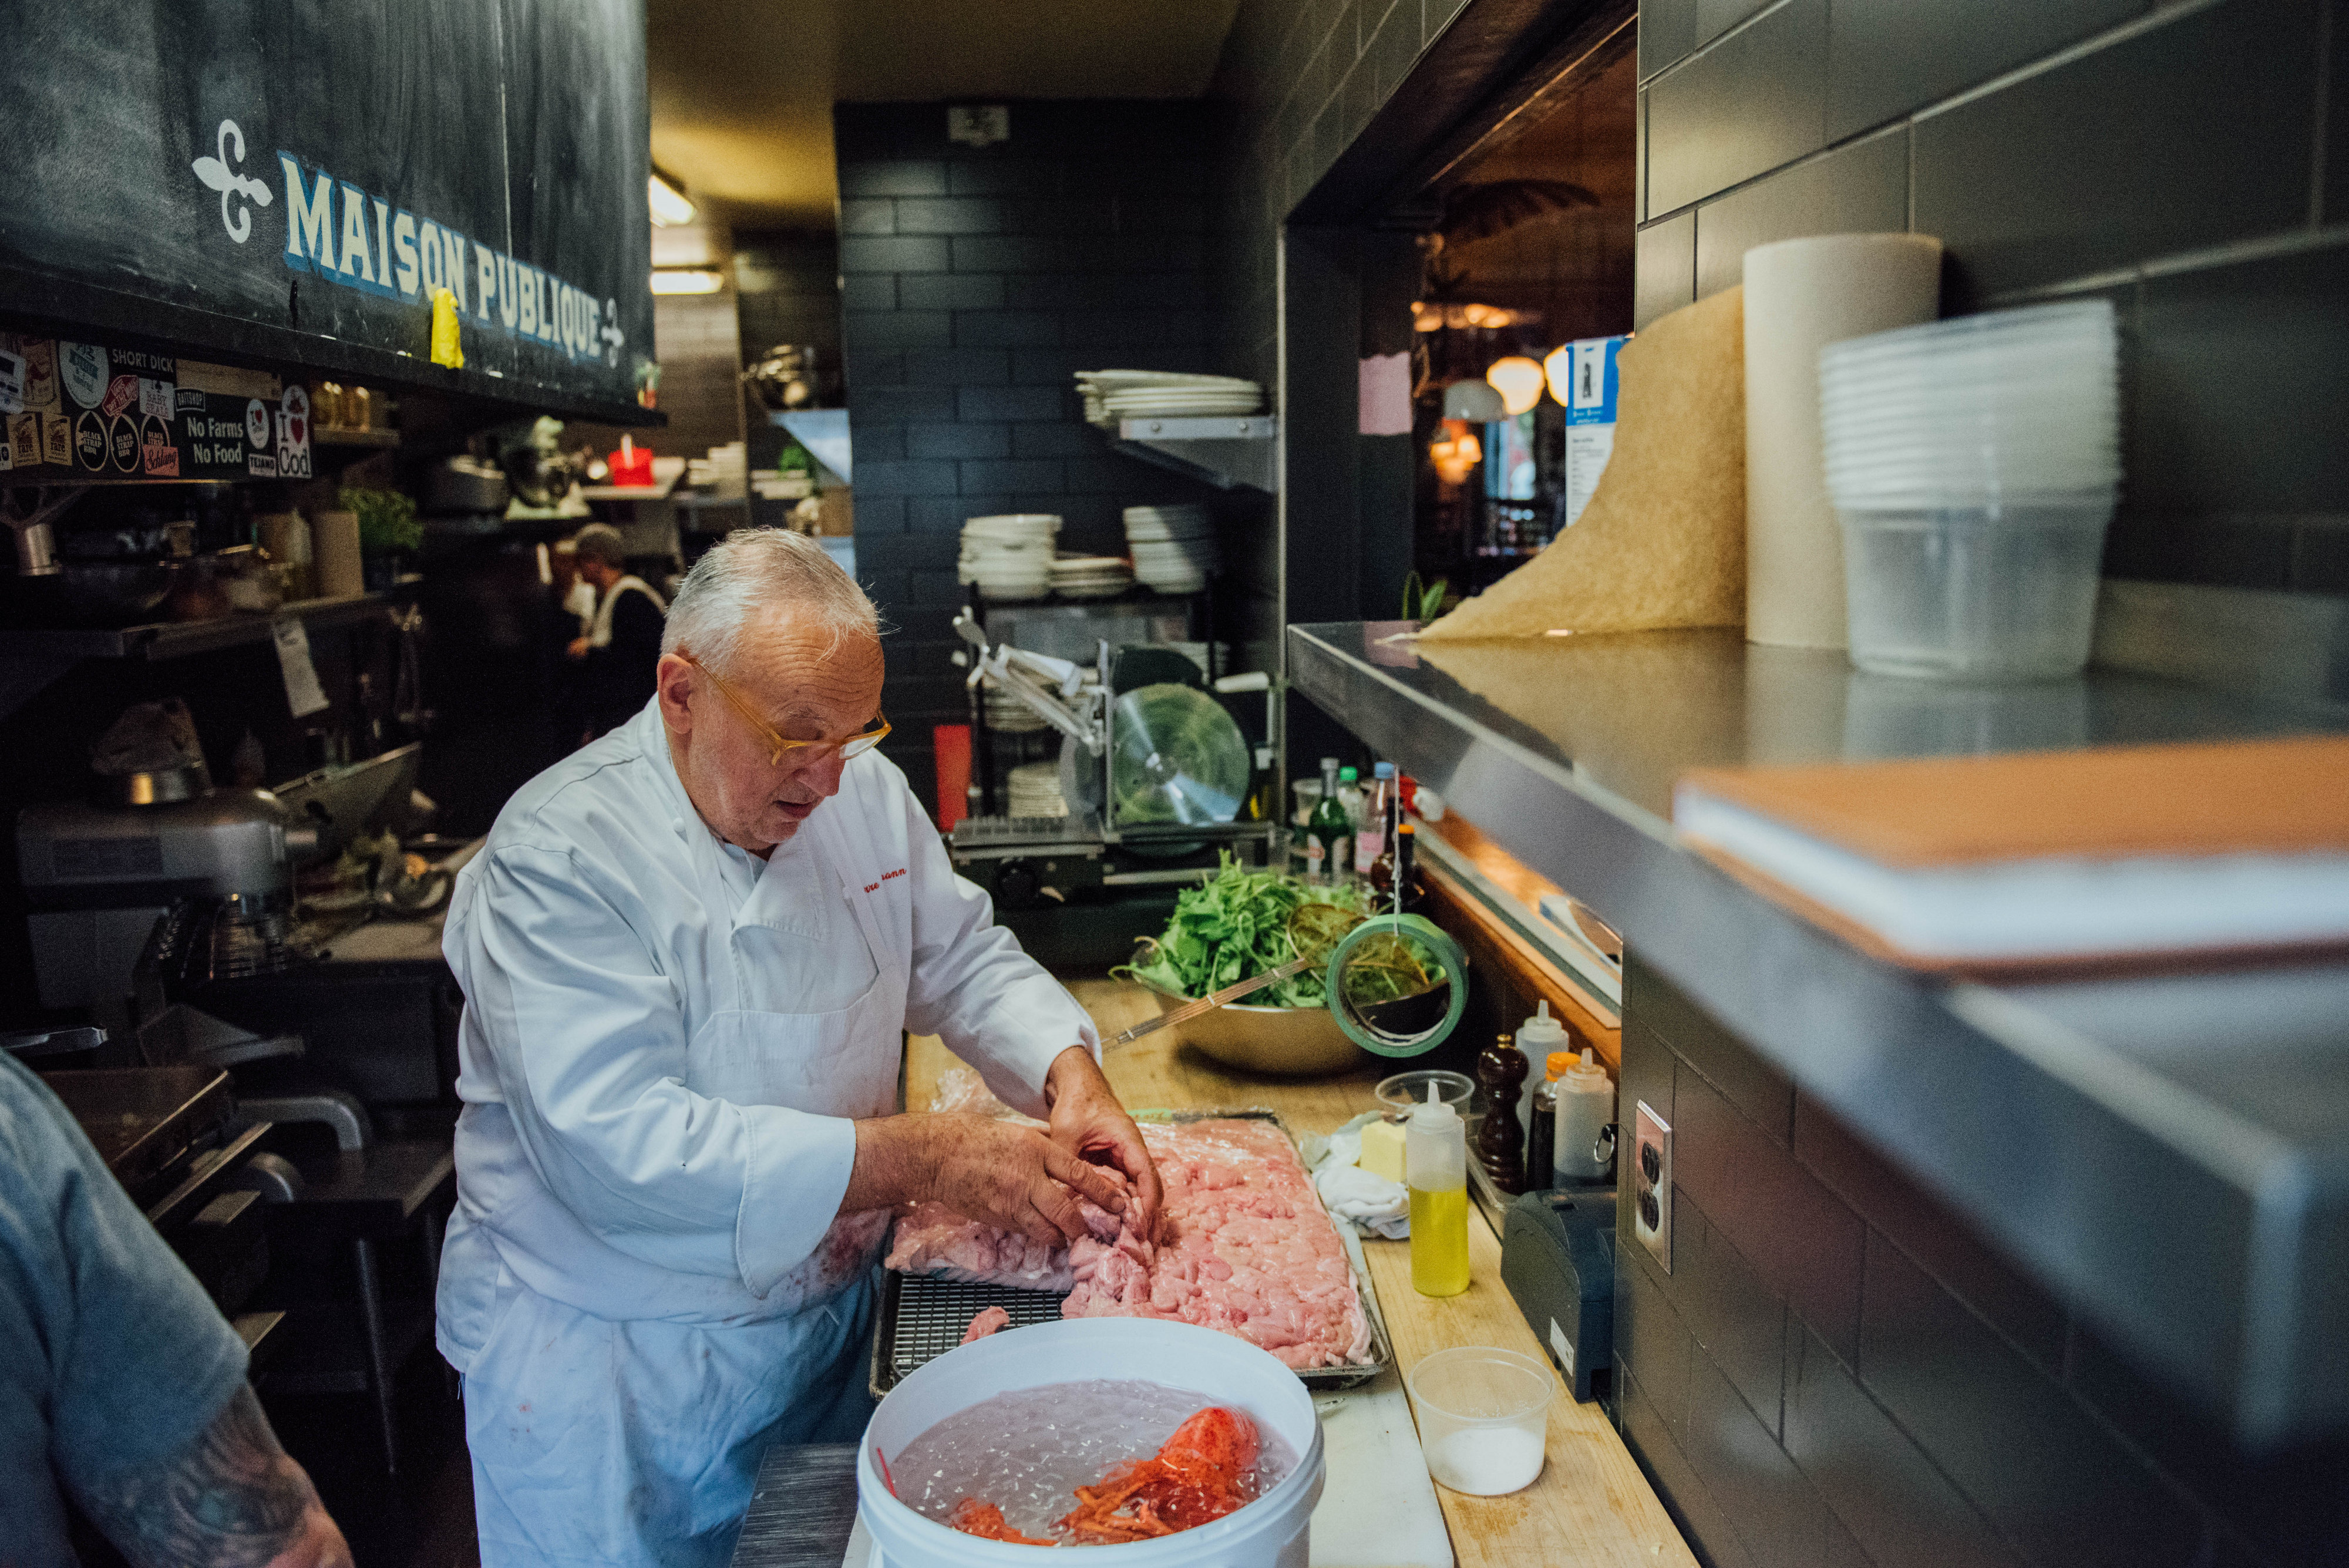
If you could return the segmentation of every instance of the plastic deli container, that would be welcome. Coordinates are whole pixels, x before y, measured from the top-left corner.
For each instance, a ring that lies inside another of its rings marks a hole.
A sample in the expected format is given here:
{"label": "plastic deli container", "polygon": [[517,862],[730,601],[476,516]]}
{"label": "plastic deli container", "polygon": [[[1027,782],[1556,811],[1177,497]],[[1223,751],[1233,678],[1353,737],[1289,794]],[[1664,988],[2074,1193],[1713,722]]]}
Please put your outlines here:
{"label": "plastic deli container", "polygon": [[[857,1468],[858,1515],[877,1548],[873,1561],[888,1568],[959,1568],[1061,1563],[1111,1552],[1122,1568],[1298,1568],[1308,1561],[1310,1514],[1322,1491],[1326,1454],[1313,1398],[1294,1373],[1271,1355],[1242,1340],[1188,1324],[1099,1317],[1036,1324],[960,1346],[924,1365],[895,1386],[878,1406],[860,1442]],[[1147,1541],[1076,1551],[979,1539],[926,1517],[894,1497],[874,1455],[893,1456],[940,1420],[1004,1392],[1093,1379],[1143,1379],[1182,1387],[1247,1412],[1264,1428],[1277,1433],[1299,1458],[1295,1468],[1256,1501],[1206,1525]]]}
{"label": "plastic deli container", "polygon": [[1839,511],[1845,542],[1850,658],[1861,670],[1878,674],[1992,681],[2058,679],[2078,673],[2090,653],[2104,536],[2115,503],[2108,493],[2063,504],[1992,505]]}
{"label": "plastic deli container", "polygon": [[1867,673],[1987,683],[2052,680],[2077,674],[2090,653],[2103,539],[2120,481],[2116,323],[2110,302],[2095,299],[1953,318],[1829,345],[1820,351],[1823,476],[1842,525],[1851,661]]}
{"label": "plastic deli container", "polygon": [[1498,1347],[1463,1346],[1429,1355],[1413,1367],[1405,1379],[1414,1407],[1422,1449],[1432,1478],[1441,1486],[1474,1495],[1501,1495],[1521,1490],[1539,1477],[1545,1459],[1547,1409],[1560,1384],[1547,1362]]}
{"label": "plastic deli container", "polygon": [[1427,1101],[1430,1082],[1436,1085],[1436,1099],[1467,1119],[1481,1114],[1475,1083],[1465,1075],[1444,1070],[1422,1069],[1394,1074],[1381,1081],[1373,1090],[1378,1100],[1389,1109],[1408,1115],[1413,1106]]}

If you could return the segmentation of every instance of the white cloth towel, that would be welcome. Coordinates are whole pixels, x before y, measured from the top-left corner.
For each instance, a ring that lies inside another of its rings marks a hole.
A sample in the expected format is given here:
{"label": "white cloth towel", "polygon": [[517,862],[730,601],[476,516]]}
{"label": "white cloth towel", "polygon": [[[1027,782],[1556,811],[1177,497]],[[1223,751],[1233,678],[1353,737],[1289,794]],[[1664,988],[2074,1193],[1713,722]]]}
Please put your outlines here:
{"label": "white cloth towel", "polygon": [[1392,1241],[1409,1236],[1409,1194],[1406,1187],[1360,1168],[1362,1127],[1380,1118],[1380,1112],[1359,1115],[1324,1139],[1308,1137],[1304,1149],[1313,1168],[1316,1187],[1326,1208],[1333,1214],[1352,1223],[1359,1229]]}

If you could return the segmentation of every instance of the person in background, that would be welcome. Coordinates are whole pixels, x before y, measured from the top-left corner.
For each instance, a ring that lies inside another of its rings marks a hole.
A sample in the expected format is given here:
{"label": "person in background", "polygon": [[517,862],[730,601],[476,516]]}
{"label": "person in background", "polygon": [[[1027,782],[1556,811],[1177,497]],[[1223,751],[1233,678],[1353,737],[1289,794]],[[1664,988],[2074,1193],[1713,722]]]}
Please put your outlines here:
{"label": "person in background", "polygon": [[597,597],[587,630],[570,644],[569,657],[585,664],[588,734],[597,737],[626,722],[642,710],[654,692],[667,604],[648,584],[626,571],[622,535],[609,524],[595,524],[581,529],[574,541],[578,576],[593,587]]}
{"label": "person in background", "polygon": [[137,1568],[350,1568],[350,1550],[300,1466],[282,1450],[246,1380],[247,1349],[191,1275],[133,1205],[64,1106],[21,1062],[0,1053],[0,1560],[14,1568],[74,1568],[63,1491]]}
{"label": "person in background", "polygon": [[597,597],[596,587],[581,576],[575,537],[558,540],[550,549],[553,596],[561,609],[574,618],[576,623],[574,637],[585,637],[591,632]]}

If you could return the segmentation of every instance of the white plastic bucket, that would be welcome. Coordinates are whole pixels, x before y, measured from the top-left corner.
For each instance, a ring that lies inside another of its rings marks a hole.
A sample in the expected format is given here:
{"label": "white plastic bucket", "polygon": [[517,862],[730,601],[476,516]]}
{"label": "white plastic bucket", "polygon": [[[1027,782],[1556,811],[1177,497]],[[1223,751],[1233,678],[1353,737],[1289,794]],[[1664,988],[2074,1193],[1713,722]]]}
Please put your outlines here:
{"label": "white plastic bucket", "polygon": [[1103,1568],[1306,1568],[1310,1515],[1323,1490],[1323,1438],[1311,1397],[1294,1373],[1274,1356],[1239,1339],[1189,1324],[1134,1319],[1098,1318],[1062,1321],[1002,1332],[941,1355],[908,1376],[881,1401],[860,1443],[857,1473],[860,1519],[875,1544],[875,1568],[954,1568],[969,1563],[1026,1568],[1049,1562],[1069,1568],[1072,1550],[997,1542],[965,1534],[922,1515],[892,1496],[874,1461],[874,1449],[894,1459],[911,1440],[947,1417],[1004,1393],[1047,1385],[1102,1379],[1145,1380],[1199,1393],[1215,1402],[1242,1409],[1299,1456],[1295,1469],[1257,1501],[1208,1525],[1145,1542],[1072,1549],[1075,1563],[1101,1561]]}

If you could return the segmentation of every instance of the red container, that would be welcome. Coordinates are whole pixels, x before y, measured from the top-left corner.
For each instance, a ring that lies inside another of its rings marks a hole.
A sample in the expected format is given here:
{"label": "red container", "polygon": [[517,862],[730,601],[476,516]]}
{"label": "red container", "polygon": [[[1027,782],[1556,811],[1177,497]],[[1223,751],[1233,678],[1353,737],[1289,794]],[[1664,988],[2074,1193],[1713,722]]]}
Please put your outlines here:
{"label": "red container", "polygon": [[609,472],[608,484],[617,487],[650,487],[654,483],[652,467],[653,452],[646,447],[630,450],[616,450],[606,455]]}

